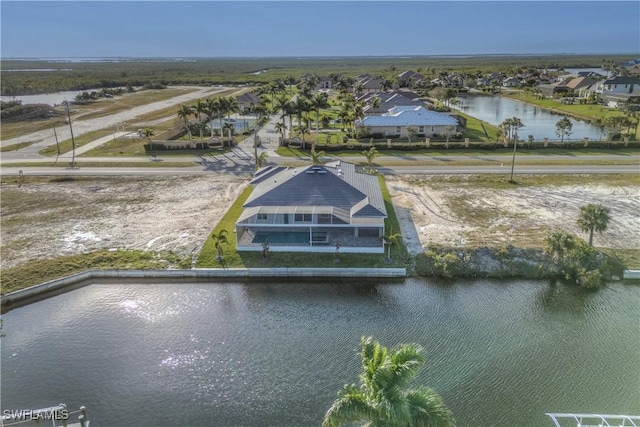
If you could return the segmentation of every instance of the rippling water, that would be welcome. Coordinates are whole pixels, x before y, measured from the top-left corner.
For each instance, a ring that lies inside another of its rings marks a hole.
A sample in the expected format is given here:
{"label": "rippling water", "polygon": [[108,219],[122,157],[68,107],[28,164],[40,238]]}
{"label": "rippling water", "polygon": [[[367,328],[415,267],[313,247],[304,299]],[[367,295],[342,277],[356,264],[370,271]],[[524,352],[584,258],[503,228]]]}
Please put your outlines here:
{"label": "rippling water", "polygon": [[4,317],[2,345],[2,409],[45,407],[65,401],[71,408],[86,404],[92,426],[318,426],[339,389],[347,382],[357,382],[359,370],[358,343],[361,335],[373,335],[385,345],[416,341],[427,349],[427,362],[416,382],[435,388],[453,412],[460,426],[552,426],[543,412],[640,413],[640,288],[618,284],[594,293],[543,282],[517,281],[503,282],[481,281],[440,284],[420,279],[409,279],[402,284],[296,283],[121,285],[92,285],[8,312]]}

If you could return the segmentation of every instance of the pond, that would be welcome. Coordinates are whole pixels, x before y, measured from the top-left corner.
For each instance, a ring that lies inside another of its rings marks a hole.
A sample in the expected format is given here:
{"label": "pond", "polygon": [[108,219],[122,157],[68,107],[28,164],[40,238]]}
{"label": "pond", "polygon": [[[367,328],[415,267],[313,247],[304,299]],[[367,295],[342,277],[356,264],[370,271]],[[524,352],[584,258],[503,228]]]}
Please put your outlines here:
{"label": "pond", "polygon": [[83,92],[90,92],[94,90],[98,91],[100,89],[89,89],[91,90],[75,91],[67,91],[45,94],[30,95],[8,96],[0,96],[1,100],[7,102],[15,99],[17,100],[21,100],[23,105],[30,104],[47,104],[52,106],[61,104],[65,101],[73,101],[77,95]]}
{"label": "pond", "polygon": [[640,379],[638,375],[640,347],[640,293],[637,286],[615,284],[595,292],[539,281],[459,281],[450,285],[419,278],[396,282],[289,282],[150,284],[95,284],[12,310],[4,315],[2,346],[2,409],[43,408],[63,402],[72,408],[86,405],[91,426],[317,426],[345,383],[357,382],[360,366],[357,352],[360,336],[373,335],[387,346],[410,341],[425,346],[427,362],[414,382],[435,388],[453,412],[459,426],[553,426],[544,412],[640,413]]}
{"label": "pond", "polygon": [[[458,109],[471,116],[498,126],[506,119],[513,117],[519,117],[525,126],[519,130],[519,139],[526,141],[529,135],[533,135],[534,139],[539,141],[545,138],[558,141],[561,139],[556,134],[556,124],[563,116],[527,103],[499,96],[471,95],[458,97],[459,102]],[[595,140],[603,139],[603,133],[598,127],[586,122],[570,118],[573,125],[572,133],[569,137],[565,136],[565,140],[580,140],[585,137]],[[592,108],[601,108],[599,105]]]}

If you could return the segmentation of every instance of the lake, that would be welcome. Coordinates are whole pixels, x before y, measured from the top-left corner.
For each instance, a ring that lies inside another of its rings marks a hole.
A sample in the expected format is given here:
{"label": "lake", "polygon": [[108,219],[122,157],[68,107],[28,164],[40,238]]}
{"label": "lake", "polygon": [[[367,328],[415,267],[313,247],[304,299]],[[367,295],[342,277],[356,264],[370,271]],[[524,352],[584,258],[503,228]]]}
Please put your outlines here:
{"label": "lake", "polygon": [[[469,115],[494,125],[500,125],[506,118],[519,117],[525,126],[519,130],[519,139],[527,141],[528,135],[533,135],[535,139],[539,141],[548,138],[552,140],[561,140],[556,134],[556,124],[563,116],[559,114],[552,113],[548,110],[536,106],[500,96],[471,95],[469,96],[458,96],[459,104],[457,108]],[[601,139],[603,135],[599,128],[591,124],[575,119],[569,118],[573,125],[572,133],[569,137],[565,136],[565,140],[580,140],[585,137],[595,140]],[[601,108],[599,105],[592,108]]]}
{"label": "lake", "polygon": [[640,413],[640,287],[616,284],[592,293],[579,288],[527,280],[500,281],[482,280],[442,283],[415,277],[402,282],[287,282],[159,284],[95,284],[9,311],[3,316],[2,361],[2,409],[38,408],[63,402],[73,409],[86,404],[91,426],[317,426],[345,383],[357,382],[360,368],[358,349],[360,336],[373,335],[388,347],[401,342],[417,342],[426,348],[427,362],[414,383],[434,387],[454,414],[459,426],[541,427],[554,425],[544,412]]}
{"label": "lake", "polygon": [[[52,106],[62,104],[65,100],[70,102],[74,100],[77,95],[86,91],[64,91],[60,92],[45,94],[30,95],[8,96],[1,96],[0,99],[6,102],[10,101],[14,99],[21,100],[23,105],[28,104],[47,104]],[[100,90],[98,89],[90,89],[85,92],[90,92],[94,90]]]}

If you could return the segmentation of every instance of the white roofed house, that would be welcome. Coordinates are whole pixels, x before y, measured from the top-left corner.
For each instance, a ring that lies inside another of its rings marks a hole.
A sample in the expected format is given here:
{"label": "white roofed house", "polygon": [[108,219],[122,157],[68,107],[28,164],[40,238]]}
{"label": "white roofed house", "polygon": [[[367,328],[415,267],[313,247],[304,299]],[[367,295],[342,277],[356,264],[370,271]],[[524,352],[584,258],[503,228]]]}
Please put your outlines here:
{"label": "white roofed house", "polygon": [[334,252],[338,243],[342,253],[384,253],[382,237],[385,231],[384,223],[387,213],[377,176],[357,172],[353,163],[335,162],[326,164],[294,168],[286,167],[266,167],[257,171],[252,182],[254,190],[243,206],[244,210],[236,223],[237,251],[261,251],[264,243],[269,243],[269,251],[292,252]]}
{"label": "white roofed house", "polygon": [[449,115],[428,110],[421,106],[397,106],[392,108],[385,114],[373,116],[367,116],[363,119],[357,122],[357,126],[369,129],[371,133],[380,133],[386,136],[398,136],[402,138],[407,136],[407,128],[414,127],[418,134],[430,137],[436,134],[443,134],[446,126],[458,126],[458,121]]}

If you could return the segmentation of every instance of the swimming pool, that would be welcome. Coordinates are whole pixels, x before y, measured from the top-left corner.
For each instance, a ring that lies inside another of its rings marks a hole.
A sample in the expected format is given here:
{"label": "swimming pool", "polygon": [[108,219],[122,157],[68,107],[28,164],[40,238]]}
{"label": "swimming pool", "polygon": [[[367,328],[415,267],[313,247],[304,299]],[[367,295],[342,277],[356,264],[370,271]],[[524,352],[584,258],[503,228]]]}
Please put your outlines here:
{"label": "swimming pool", "polygon": [[[309,232],[296,232],[274,231],[267,232],[265,231],[257,231],[251,243],[264,243],[267,241],[270,243],[286,243],[309,244]],[[313,243],[326,243],[328,236],[326,232],[319,231],[321,232],[312,232]]]}

